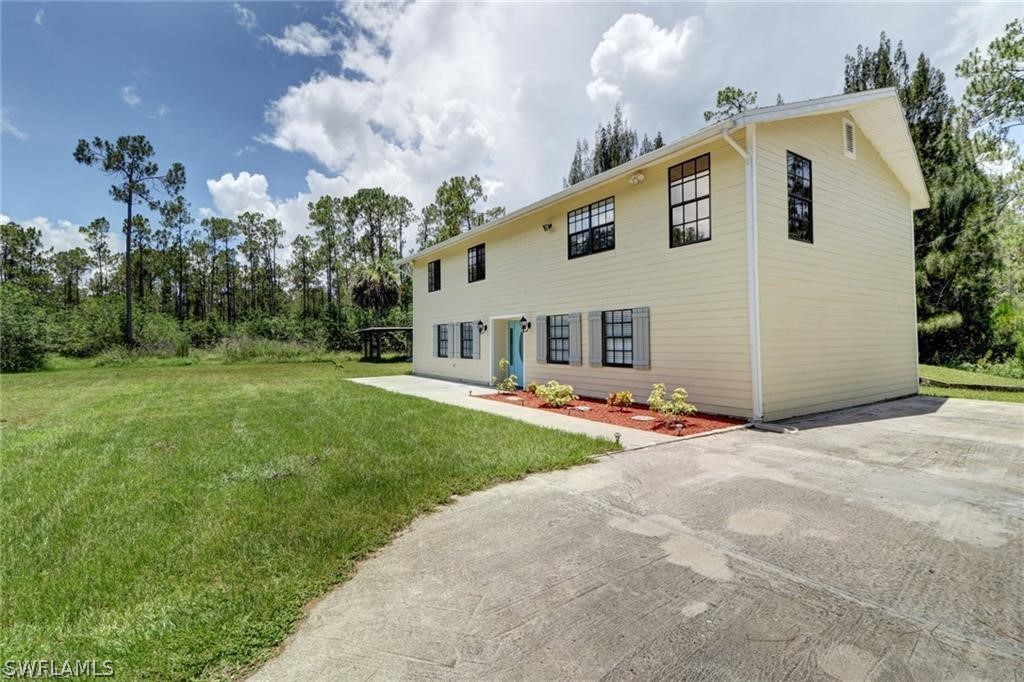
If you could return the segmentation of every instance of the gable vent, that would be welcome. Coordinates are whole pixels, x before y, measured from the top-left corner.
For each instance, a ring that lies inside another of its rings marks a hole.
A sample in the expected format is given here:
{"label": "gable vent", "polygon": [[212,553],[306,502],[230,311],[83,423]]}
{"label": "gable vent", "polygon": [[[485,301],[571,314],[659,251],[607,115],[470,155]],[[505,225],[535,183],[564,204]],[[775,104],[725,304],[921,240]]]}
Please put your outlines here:
{"label": "gable vent", "polygon": [[848,119],[843,119],[843,134],[844,154],[847,158],[856,159],[856,137],[854,125],[852,121]]}

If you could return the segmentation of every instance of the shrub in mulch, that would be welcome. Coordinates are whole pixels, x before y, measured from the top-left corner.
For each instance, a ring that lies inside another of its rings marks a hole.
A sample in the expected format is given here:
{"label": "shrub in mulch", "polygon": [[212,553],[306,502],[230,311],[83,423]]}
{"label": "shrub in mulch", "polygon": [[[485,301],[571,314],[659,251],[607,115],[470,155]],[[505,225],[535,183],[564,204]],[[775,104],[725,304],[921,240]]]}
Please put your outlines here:
{"label": "shrub in mulch", "polygon": [[[710,415],[700,413],[680,418],[683,428],[677,428],[671,420],[641,404],[634,403],[625,408],[611,407],[603,400],[582,397],[572,401],[569,406],[558,408],[547,406],[542,399],[532,393],[520,390],[513,393],[495,393],[476,397],[525,407],[559,412],[566,415],[624,427],[656,432],[668,435],[687,436],[738,425],[745,424],[745,420],[730,417]],[[634,420],[636,416],[653,418],[653,420]]]}

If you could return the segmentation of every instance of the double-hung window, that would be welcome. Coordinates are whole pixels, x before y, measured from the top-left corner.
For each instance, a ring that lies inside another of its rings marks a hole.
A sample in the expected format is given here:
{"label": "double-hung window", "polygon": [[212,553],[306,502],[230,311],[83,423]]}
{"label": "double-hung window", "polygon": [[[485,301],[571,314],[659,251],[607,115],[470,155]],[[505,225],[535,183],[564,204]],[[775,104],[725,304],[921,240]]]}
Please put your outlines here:
{"label": "double-hung window", "polygon": [[570,344],[569,337],[569,315],[551,315],[546,317],[547,353],[547,363],[552,364],[569,364],[569,348]]}
{"label": "double-hung window", "polygon": [[670,247],[675,247],[710,240],[711,232],[710,154],[705,154],[669,168]]}
{"label": "double-hung window", "polygon": [[440,260],[429,261],[427,268],[428,292],[432,292],[440,290],[441,286],[441,281]]}
{"label": "double-hung window", "polygon": [[603,311],[602,316],[602,331],[603,353],[602,362],[603,366],[624,367],[633,367],[633,336],[632,309],[620,309],[622,310]]}
{"label": "double-hung window", "polygon": [[460,325],[460,357],[463,359],[473,359],[474,331],[474,322],[462,322]]}
{"label": "double-hung window", "polygon": [[437,332],[437,337],[436,341],[437,347],[437,357],[449,357],[449,324],[440,324],[436,326]]}
{"label": "double-hung window", "polygon": [[572,258],[614,249],[615,245],[615,216],[614,197],[610,197],[569,212],[567,217],[568,225],[568,258]]}
{"label": "double-hung window", "polygon": [[467,254],[468,281],[470,283],[485,279],[486,271],[485,264],[485,245],[481,244],[468,249]]}
{"label": "double-hung window", "polygon": [[811,161],[791,151],[787,151],[788,224],[788,235],[790,239],[813,243],[812,177]]}

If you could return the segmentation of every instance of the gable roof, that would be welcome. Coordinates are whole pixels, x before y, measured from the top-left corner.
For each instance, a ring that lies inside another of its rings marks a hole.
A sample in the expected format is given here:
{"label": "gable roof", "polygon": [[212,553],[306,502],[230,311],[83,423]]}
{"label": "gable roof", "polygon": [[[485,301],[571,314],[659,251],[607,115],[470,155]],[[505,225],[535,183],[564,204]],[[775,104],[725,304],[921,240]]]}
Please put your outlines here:
{"label": "gable roof", "polygon": [[612,169],[603,172],[514,211],[498,219],[431,246],[400,260],[398,264],[404,264],[466,241],[478,240],[481,235],[575,195],[612,182],[677,153],[706,142],[720,135],[752,124],[767,123],[808,116],[847,113],[853,120],[909,194],[912,210],[928,208],[929,196],[917,155],[897,93],[894,87],[832,96],[752,109],[720,122],[714,123],[678,140]]}

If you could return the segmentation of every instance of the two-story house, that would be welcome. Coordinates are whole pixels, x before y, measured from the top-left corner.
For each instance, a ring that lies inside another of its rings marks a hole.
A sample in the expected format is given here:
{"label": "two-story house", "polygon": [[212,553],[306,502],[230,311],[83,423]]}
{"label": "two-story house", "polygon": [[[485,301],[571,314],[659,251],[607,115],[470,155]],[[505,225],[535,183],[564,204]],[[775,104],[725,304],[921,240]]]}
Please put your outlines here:
{"label": "two-story house", "polygon": [[654,382],[685,387],[701,411],[761,419],[777,419],[912,394],[918,391],[914,261],[913,210],[928,207],[928,193],[896,91],[884,89],[761,108],[744,112],[409,257],[414,285],[413,371],[417,374],[480,383],[490,382],[504,357],[521,383],[554,379],[574,386],[578,394],[602,397],[610,391],[629,390],[644,400]]}

